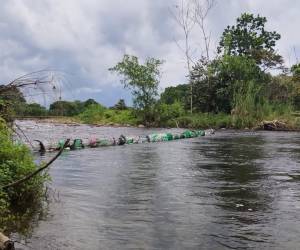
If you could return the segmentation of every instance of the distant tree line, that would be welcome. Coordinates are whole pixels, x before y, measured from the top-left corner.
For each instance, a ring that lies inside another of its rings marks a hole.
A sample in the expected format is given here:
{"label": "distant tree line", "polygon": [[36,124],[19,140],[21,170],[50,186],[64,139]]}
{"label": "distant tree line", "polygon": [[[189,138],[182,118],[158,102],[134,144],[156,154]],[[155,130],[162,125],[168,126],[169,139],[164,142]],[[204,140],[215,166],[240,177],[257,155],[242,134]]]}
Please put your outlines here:
{"label": "distant tree line", "polygon": [[[5,93],[5,95],[0,96],[0,113],[3,114],[8,113],[13,116],[17,117],[36,116],[74,116],[78,115],[83,112],[89,107],[93,105],[103,106],[93,99],[89,99],[85,101],[81,101],[77,100],[73,101],[68,101],[62,100],[51,103],[48,109],[45,107],[37,103],[27,103],[21,91],[15,89]],[[120,99],[111,109],[120,110],[125,110],[128,108],[125,103],[124,99]]]}
{"label": "distant tree line", "polygon": [[[296,64],[289,68],[284,67],[284,59],[277,53],[276,44],[281,36],[275,31],[268,31],[266,27],[267,19],[259,15],[244,13],[236,20],[236,24],[226,28],[221,36],[215,58],[210,58],[208,52],[206,57],[201,57],[191,65],[187,83],[167,88],[159,95],[158,91],[161,74],[160,68],[164,61],[149,57],[142,63],[137,56],[124,55],[123,59],[108,70],[119,75],[123,86],[131,91],[133,99],[133,108],[128,108],[122,98],[114,107],[108,109],[92,99],[84,101],[57,101],[51,104],[48,109],[36,103],[28,104],[20,92],[13,91],[5,96],[0,97],[0,110],[6,108],[5,102],[14,103],[13,108],[16,115],[27,116],[81,116],[85,120],[91,122],[95,118],[106,121],[110,119],[125,122],[127,118],[147,125],[162,126],[182,117],[186,117],[190,115],[209,114],[218,114],[231,115],[236,127],[251,126],[256,122],[268,117],[277,117],[300,109],[300,64]],[[188,124],[190,118],[182,123]],[[126,110],[122,116],[119,114]]]}

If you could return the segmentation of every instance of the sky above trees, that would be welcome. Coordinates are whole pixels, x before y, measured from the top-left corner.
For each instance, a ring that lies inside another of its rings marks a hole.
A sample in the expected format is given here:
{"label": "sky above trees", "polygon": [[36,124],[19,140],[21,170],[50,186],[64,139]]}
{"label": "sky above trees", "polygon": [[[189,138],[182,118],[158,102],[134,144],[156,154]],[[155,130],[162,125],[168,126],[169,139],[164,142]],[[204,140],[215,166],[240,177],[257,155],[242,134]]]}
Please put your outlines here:
{"label": "sky above trees", "polygon": [[[168,11],[177,4],[176,0],[163,1],[157,0],[48,0],[41,1],[28,0],[12,0],[3,2],[0,11],[0,82],[5,83],[25,73],[42,69],[58,70],[65,83],[62,92],[63,99],[83,99],[93,98],[106,105],[113,105],[121,98],[131,100],[129,92],[123,90],[118,77],[110,73],[108,69],[120,61],[125,53],[135,55],[142,59],[149,57],[164,59],[163,72],[161,83],[161,88],[186,82],[186,74],[184,56],[176,44],[184,42],[182,33]],[[276,30],[282,37],[278,44],[278,52],[284,57],[287,66],[293,65],[300,56],[300,35],[298,31],[300,2],[292,0],[216,0],[216,5],[209,15],[207,22],[207,28],[211,31],[212,37],[211,47],[215,48],[225,27],[230,24],[234,24],[237,17],[244,12],[258,13],[268,18],[267,29]],[[196,29],[192,38],[195,58],[199,57],[201,45],[200,33]]]}

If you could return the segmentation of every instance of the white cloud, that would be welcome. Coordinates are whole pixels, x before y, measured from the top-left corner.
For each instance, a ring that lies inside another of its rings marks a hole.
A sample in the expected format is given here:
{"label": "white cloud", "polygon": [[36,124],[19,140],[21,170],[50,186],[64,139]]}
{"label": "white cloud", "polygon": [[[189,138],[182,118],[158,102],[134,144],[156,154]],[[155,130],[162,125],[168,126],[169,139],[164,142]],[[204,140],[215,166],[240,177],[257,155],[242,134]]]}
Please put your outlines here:
{"label": "white cloud", "polygon": [[[61,70],[66,73],[70,87],[66,89],[64,94],[65,98],[84,99],[89,97],[91,89],[101,89],[102,93],[95,91],[93,92],[98,100],[110,105],[114,103],[123,95],[128,96],[128,92],[115,91],[121,87],[116,76],[110,74],[107,69],[117,63],[125,53],[137,54],[142,60],[150,56],[165,60],[161,88],[185,82],[186,69],[183,55],[173,40],[183,43],[181,32],[179,28],[171,17],[168,10],[177,1],[145,0],[46,0],[42,1],[28,0],[12,0],[3,2],[0,11],[0,82],[4,83],[23,73],[46,68]],[[297,12],[300,6],[300,2],[289,0],[284,1],[278,0],[229,0],[223,1],[219,0],[210,15],[207,24],[212,34],[212,45],[215,47],[224,28],[229,24],[233,24],[237,16],[244,12],[260,13],[268,18],[268,28],[278,31],[283,36],[277,47],[288,61],[294,62],[294,55],[290,52],[293,46],[300,50],[300,36],[297,31],[300,18]],[[194,44],[199,52],[201,37],[199,32],[195,32],[193,36]]]}

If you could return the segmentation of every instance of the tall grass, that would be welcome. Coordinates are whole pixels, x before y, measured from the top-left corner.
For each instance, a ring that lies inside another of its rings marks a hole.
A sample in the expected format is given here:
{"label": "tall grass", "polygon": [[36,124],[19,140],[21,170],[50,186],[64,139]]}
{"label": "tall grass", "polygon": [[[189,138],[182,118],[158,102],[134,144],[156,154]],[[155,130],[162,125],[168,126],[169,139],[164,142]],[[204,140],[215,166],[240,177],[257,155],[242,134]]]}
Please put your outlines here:
{"label": "tall grass", "polygon": [[[182,116],[176,119],[177,124],[181,127],[186,128],[230,128],[231,126],[231,119],[230,115],[222,113],[217,114],[203,113],[192,114]],[[173,128],[174,126],[176,124],[173,124]]]}
{"label": "tall grass", "polygon": [[273,103],[266,99],[262,93],[262,88],[256,82],[250,82],[237,90],[234,95],[234,108],[232,112],[232,126],[235,128],[251,128],[256,126],[260,123],[265,120],[283,120],[291,123],[294,119],[293,114],[293,109],[292,105],[288,103],[284,104],[282,103]]}
{"label": "tall grass", "polygon": [[[262,121],[271,120],[280,120],[286,123],[291,128],[295,128],[300,127],[300,117],[296,118],[293,114],[293,108],[291,104],[287,103],[277,103],[271,102],[264,97],[264,92],[261,86],[254,82],[249,82],[236,88],[233,100],[233,109],[231,115],[222,113],[217,114],[207,113],[196,113],[192,114],[186,113],[180,103],[175,103],[170,105],[164,104],[158,104],[155,110],[154,120],[151,126],[167,127],[198,128],[235,128],[239,129],[248,128],[253,128],[259,125]],[[109,109],[97,104],[94,104],[89,106],[80,114],[77,117],[81,122],[89,124],[114,125],[130,125],[135,126],[142,123],[142,118],[133,109],[121,110]]]}

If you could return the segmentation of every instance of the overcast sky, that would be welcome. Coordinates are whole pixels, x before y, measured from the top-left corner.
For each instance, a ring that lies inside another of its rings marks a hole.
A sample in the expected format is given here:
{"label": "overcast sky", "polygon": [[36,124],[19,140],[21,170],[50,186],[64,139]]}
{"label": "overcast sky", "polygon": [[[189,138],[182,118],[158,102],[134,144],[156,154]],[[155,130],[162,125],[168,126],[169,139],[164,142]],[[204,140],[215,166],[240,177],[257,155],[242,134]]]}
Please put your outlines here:
{"label": "overcast sky", "polygon": [[[169,8],[174,8],[177,0],[30,0],[1,0],[0,19],[0,82],[5,83],[25,73],[42,69],[57,70],[63,74],[65,85],[62,95],[64,99],[77,99],[84,100],[88,98],[93,98],[106,105],[113,105],[118,99],[123,98],[130,101],[130,94],[122,89],[117,77],[108,72],[108,68],[114,65],[121,60],[124,53],[135,55],[143,60],[147,57],[155,57],[165,60],[162,70],[163,74],[160,87],[162,91],[165,87],[185,82],[186,71],[183,54],[174,41],[183,42],[183,34],[169,13]],[[279,52],[284,56],[287,65],[294,63],[300,54],[300,33],[298,32],[300,23],[300,1],[290,0],[215,0],[217,1],[207,20],[207,28],[211,31],[213,48],[215,47],[224,28],[229,24],[234,24],[236,18],[243,12],[259,13],[268,18],[268,30],[275,30],[283,36],[277,46]],[[196,58],[201,49],[201,41],[198,30],[194,29],[193,38]]]}

